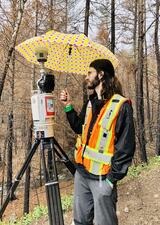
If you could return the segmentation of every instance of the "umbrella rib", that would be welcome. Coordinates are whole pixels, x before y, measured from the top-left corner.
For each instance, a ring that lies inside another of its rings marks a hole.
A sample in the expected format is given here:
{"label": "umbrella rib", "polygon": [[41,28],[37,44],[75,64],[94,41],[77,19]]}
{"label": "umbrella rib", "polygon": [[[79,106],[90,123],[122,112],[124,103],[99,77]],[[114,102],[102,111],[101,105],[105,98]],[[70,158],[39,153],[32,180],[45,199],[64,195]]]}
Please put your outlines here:
{"label": "umbrella rib", "polygon": [[82,56],[83,60],[84,58],[81,54],[78,48],[78,46],[75,46],[80,55],[81,56]]}

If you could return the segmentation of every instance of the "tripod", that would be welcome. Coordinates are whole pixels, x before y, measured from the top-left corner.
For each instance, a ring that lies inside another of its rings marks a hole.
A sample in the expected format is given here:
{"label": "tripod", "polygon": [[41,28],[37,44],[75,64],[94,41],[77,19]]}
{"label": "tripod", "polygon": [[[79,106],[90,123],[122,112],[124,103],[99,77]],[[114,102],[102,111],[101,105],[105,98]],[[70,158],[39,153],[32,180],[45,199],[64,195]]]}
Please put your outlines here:
{"label": "tripod", "polygon": [[37,60],[40,64],[41,68],[40,72],[41,76],[37,83],[38,89],[31,98],[32,117],[33,117],[35,136],[35,140],[27,157],[21,169],[11,187],[5,200],[0,209],[0,218],[2,218],[3,214],[17,187],[31,160],[39,145],[41,146],[41,155],[43,167],[44,176],[46,192],[49,219],[50,225],[64,225],[61,201],[60,197],[59,184],[56,165],[55,160],[55,153],[65,165],[74,176],[75,171],[75,167],[63,150],[54,137],[54,129],[53,131],[55,113],[54,108],[54,100],[52,92],[53,92],[55,83],[54,75],[47,73],[45,69],[44,64],[47,60],[48,51],[43,48],[39,48],[36,53]]}
{"label": "tripod", "polygon": [[71,173],[72,174],[74,175],[75,171],[75,167],[63,150],[54,137],[50,137],[52,138],[36,138],[26,159],[21,169],[16,177],[14,182],[11,187],[5,200],[0,210],[0,218],[2,218],[4,212],[20,181],[32,159],[39,145],[40,145],[41,149],[41,153],[43,169],[45,182],[46,193],[48,209],[49,221],[50,225],[64,225],[62,209],[60,196],[59,185],[56,166],[55,161],[55,153],[65,165]]}

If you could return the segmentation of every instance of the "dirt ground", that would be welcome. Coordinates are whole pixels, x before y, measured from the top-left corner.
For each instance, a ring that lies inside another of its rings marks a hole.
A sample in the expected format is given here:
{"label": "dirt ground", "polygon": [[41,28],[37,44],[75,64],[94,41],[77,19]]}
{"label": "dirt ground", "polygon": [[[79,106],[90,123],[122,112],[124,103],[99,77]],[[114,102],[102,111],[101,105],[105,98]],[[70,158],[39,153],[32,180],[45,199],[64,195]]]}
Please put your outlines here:
{"label": "dirt ground", "polygon": [[117,213],[119,218],[119,224],[122,225],[160,225],[160,166],[147,172],[143,172],[139,177],[131,181],[119,186],[119,192],[118,190],[119,196],[118,209]]}
{"label": "dirt ground", "polygon": [[[149,171],[145,171],[141,173],[138,177],[131,180],[127,181],[128,179],[122,184],[118,186],[118,196],[117,213],[119,220],[119,225],[160,225],[160,165],[155,168]],[[72,193],[73,187],[73,181],[72,180],[61,183],[61,193],[64,194]],[[69,225],[72,224],[72,210],[64,215],[65,225]],[[48,225],[48,218],[44,217],[37,222],[32,223],[32,225]],[[14,201],[8,208],[6,215],[8,218],[8,212],[11,216],[10,212],[16,209],[15,208],[16,201]],[[41,190],[41,194],[39,197],[39,202],[45,204],[45,194],[44,190]],[[32,207],[36,205],[36,200],[35,194],[32,193]],[[21,212],[14,212],[14,215],[17,215]],[[18,209],[22,203],[18,202]]]}

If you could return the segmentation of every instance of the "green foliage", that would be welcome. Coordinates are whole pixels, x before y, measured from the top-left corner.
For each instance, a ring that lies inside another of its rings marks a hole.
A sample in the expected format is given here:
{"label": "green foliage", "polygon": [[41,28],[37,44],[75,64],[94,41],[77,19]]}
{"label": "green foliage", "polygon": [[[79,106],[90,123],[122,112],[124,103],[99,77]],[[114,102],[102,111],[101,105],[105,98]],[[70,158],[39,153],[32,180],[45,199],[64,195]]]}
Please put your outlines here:
{"label": "green foliage", "polygon": [[27,214],[21,218],[21,219],[8,222],[0,222],[0,225],[15,225],[13,224],[20,225],[28,225],[32,223],[34,221],[36,221],[41,217],[45,215],[47,215],[47,208],[43,206],[37,206],[33,211],[32,213]]}
{"label": "green foliage", "polygon": [[144,163],[139,164],[138,166],[134,166],[134,165],[130,167],[128,173],[128,177],[136,177],[143,171],[147,171],[153,168],[154,168],[154,167],[159,165],[160,167],[160,156],[158,156],[150,158],[148,164]]}
{"label": "green foliage", "polygon": [[73,195],[65,195],[67,196],[63,196],[62,199],[62,207],[64,212],[65,212],[69,211],[72,207],[73,203]]}
{"label": "green foliage", "polygon": [[160,166],[160,156],[156,156],[156,157],[149,158],[148,163],[142,163],[136,166],[134,165],[132,165],[129,169],[127,176],[123,179],[118,182],[118,185],[124,184],[125,182],[131,180],[129,179],[133,179],[137,177],[143,172],[148,171],[154,168],[155,167]]}
{"label": "green foliage", "polygon": [[[31,213],[27,214],[20,219],[16,220],[14,220],[7,222],[3,221],[5,222],[0,222],[0,225],[28,225],[32,223],[34,221],[36,221],[43,216],[47,215],[48,213],[47,207],[41,206],[37,206]],[[70,210],[72,206],[73,199],[73,195],[67,195],[62,197],[62,207],[64,212],[66,212]]]}

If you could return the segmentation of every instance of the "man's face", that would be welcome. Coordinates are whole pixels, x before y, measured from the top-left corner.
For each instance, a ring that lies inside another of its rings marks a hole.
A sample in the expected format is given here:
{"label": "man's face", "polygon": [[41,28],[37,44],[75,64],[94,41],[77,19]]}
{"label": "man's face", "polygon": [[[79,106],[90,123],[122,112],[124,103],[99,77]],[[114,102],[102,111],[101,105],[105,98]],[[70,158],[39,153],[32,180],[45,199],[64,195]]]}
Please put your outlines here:
{"label": "man's face", "polygon": [[89,67],[88,74],[85,79],[87,86],[88,89],[95,89],[95,87],[99,85],[100,81],[98,77],[98,73],[97,72],[93,67]]}

